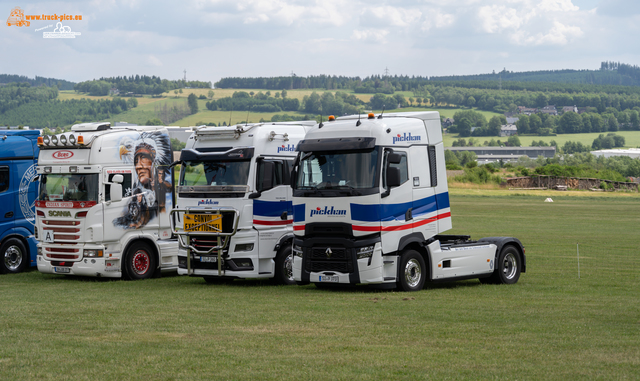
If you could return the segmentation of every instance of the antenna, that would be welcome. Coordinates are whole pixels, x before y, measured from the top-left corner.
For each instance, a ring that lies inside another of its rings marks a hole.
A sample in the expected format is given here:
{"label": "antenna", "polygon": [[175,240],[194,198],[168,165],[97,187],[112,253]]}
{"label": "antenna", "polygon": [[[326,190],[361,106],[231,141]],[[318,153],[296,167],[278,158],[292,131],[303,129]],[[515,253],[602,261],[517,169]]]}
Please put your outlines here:
{"label": "antenna", "polygon": [[245,126],[249,125],[248,124],[248,118],[250,110],[248,110],[247,115],[245,122]]}
{"label": "antenna", "polygon": [[359,118],[358,116],[358,122],[357,120],[356,126],[360,126],[361,125],[360,116],[361,112],[359,109],[359,115],[358,113]]}
{"label": "antenna", "polygon": [[184,69],[184,81],[186,84],[186,69]]}
{"label": "antenna", "polygon": [[230,111],[230,115],[229,124],[228,123],[229,127],[231,125],[231,121],[233,110],[233,105],[232,103],[232,107]]}
{"label": "antenna", "polygon": [[383,114],[385,110],[385,105],[383,105],[383,108],[381,114],[376,118],[381,119],[382,119]]}

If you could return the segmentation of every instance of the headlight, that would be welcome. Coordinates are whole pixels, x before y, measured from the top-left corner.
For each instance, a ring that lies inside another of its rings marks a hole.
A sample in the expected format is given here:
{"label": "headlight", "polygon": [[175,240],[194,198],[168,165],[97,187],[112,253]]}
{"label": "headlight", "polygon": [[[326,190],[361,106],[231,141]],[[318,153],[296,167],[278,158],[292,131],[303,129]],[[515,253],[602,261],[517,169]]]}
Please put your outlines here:
{"label": "headlight", "polygon": [[357,258],[359,259],[372,257],[373,253],[375,246],[371,245],[373,246],[362,247],[357,249]]}
{"label": "headlight", "polygon": [[235,247],[235,251],[238,252],[242,252],[253,251],[254,247],[254,245],[253,243],[250,243],[246,244],[237,244]]}
{"label": "headlight", "polygon": [[92,249],[87,249],[89,250],[84,250],[84,257],[103,257],[103,252],[102,250]]}
{"label": "headlight", "polygon": [[293,255],[302,258],[303,256],[303,250],[301,246],[297,245],[293,245],[292,248]]}

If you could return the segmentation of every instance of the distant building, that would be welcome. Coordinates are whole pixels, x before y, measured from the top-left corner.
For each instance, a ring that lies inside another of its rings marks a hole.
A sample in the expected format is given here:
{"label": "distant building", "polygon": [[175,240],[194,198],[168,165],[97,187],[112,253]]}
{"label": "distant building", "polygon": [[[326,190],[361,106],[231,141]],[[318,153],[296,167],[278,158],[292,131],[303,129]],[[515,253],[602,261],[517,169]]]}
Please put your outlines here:
{"label": "distant building", "polygon": [[516,124],[519,119],[519,117],[506,117],[507,124]]}
{"label": "distant building", "polygon": [[564,106],[562,107],[562,111],[563,113],[568,112],[573,112],[578,113],[578,109],[577,106],[573,105],[575,106]]}
{"label": "distant building", "polygon": [[22,128],[19,126],[8,126],[10,127],[4,126],[0,126],[0,130],[17,130],[21,129],[25,130],[29,130],[31,128],[28,126],[23,126]]}
{"label": "distant building", "polygon": [[558,112],[555,106],[556,105],[549,105],[539,109],[539,111],[537,112],[551,115],[558,115]]}
{"label": "distant building", "polygon": [[614,156],[627,156],[633,158],[640,158],[640,148],[631,148],[629,149],[607,149],[603,150],[591,151],[591,154],[598,156],[602,156],[608,158]]}
{"label": "distant building", "polygon": [[502,137],[517,135],[517,127],[513,124],[506,124],[508,125],[503,125],[501,126],[500,135]]}
{"label": "distant building", "polygon": [[450,118],[443,118],[442,122],[442,126],[443,128],[447,128],[451,126],[455,123],[454,119]]}
{"label": "distant building", "polygon": [[517,161],[519,157],[526,156],[532,159],[536,159],[540,156],[547,158],[554,158],[556,151],[556,147],[552,146],[553,147],[446,147],[445,149],[455,152],[462,151],[468,151],[476,153],[478,164],[485,164],[502,160],[504,162]]}
{"label": "distant building", "polygon": [[539,110],[535,108],[530,108],[523,106],[518,106],[518,113],[520,114],[529,115],[534,114]]}

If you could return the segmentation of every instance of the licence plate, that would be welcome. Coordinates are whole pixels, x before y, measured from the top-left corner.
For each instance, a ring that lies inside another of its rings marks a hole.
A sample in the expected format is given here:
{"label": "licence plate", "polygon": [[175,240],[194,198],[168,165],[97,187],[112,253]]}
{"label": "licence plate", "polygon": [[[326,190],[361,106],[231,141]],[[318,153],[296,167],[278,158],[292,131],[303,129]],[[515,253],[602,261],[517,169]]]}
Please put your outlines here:
{"label": "licence plate", "polygon": [[337,276],[319,276],[319,281],[322,282],[335,282],[335,283],[339,282],[339,277]]}
{"label": "licence plate", "polygon": [[215,256],[201,256],[200,259],[201,262],[213,262],[213,263],[217,262],[217,257]]}
{"label": "licence plate", "polygon": [[221,221],[222,223],[222,215],[218,214],[184,214],[184,230],[187,232],[211,232],[218,233],[222,232]]}
{"label": "licence plate", "polygon": [[53,267],[53,271],[56,273],[70,273],[70,268],[66,267]]}

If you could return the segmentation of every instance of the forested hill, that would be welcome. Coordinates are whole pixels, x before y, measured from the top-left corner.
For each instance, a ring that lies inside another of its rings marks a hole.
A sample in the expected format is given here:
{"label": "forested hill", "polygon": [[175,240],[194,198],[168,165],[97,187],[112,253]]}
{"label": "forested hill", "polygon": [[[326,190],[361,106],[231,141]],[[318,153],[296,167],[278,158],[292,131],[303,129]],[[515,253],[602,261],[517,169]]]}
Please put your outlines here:
{"label": "forested hill", "polygon": [[622,64],[614,62],[602,62],[600,70],[561,70],[518,72],[507,71],[506,69],[498,73],[484,74],[461,76],[448,76],[430,77],[430,81],[500,81],[523,82],[543,82],[577,84],[617,85],[634,86],[640,86],[640,67],[634,65]]}
{"label": "forested hill", "polygon": [[[261,77],[247,78],[233,77],[223,78],[214,84],[216,88],[259,89],[277,90],[288,89],[323,88],[329,90],[338,89],[350,89],[360,93],[393,93],[393,91],[412,91],[429,84],[438,85],[443,83],[464,87],[525,89],[530,90],[543,90],[553,88],[557,91],[573,91],[571,87],[576,87],[576,91],[585,91],[583,87],[591,85],[610,86],[640,86],[640,66],[608,62],[601,62],[600,70],[556,70],[521,72],[513,72],[505,70],[495,73],[460,76],[434,76],[430,77],[414,76],[387,76],[373,75],[365,78],[324,75],[301,77],[295,75],[284,77]],[[557,86],[564,83],[569,86]]]}
{"label": "forested hill", "polygon": [[29,83],[31,86],[36,87],[43,85],[49,87],[56,86],[60,90],[73,90],[75,84],[76,83],[60,79],[42,77],[36,76],[35,79],[29,78],[25,76],[5,74],[0,74],[0,84],[17,83]]}

